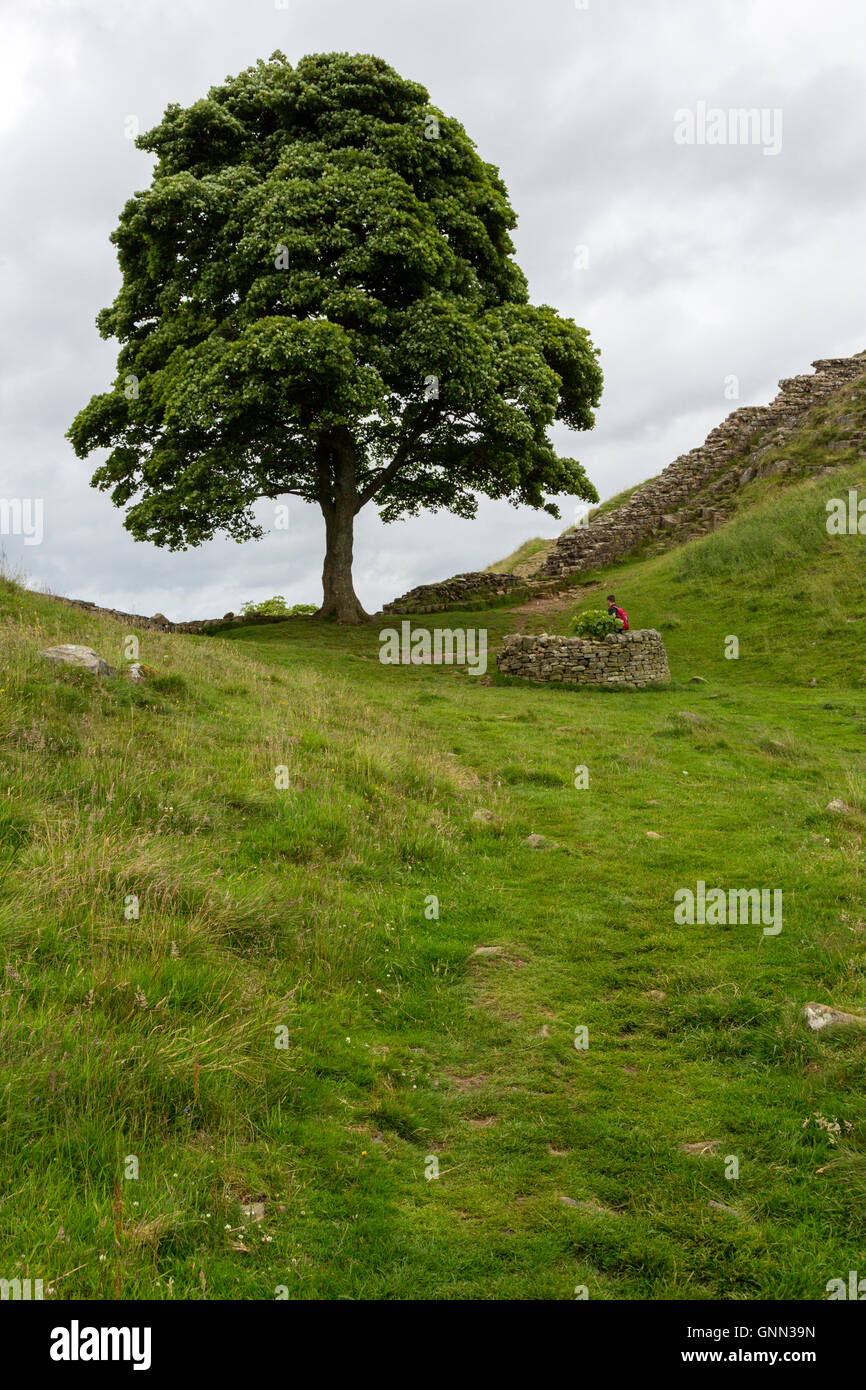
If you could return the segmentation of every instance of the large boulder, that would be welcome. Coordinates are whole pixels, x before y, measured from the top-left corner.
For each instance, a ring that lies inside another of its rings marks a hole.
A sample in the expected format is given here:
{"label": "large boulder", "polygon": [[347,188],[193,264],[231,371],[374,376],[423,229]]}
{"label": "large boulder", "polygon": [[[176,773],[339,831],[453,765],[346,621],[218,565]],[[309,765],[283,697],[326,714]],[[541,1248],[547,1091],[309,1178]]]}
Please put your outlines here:
{"label": "large boulder", "polygon": [[58,664],[66,664],[87,670],[93,674],[103,676],[110,676],[114,674],[112,669],[106,661],[94,650],[86,646],[71,644],[62,644],[44,650],[39,654],[49,660]]}

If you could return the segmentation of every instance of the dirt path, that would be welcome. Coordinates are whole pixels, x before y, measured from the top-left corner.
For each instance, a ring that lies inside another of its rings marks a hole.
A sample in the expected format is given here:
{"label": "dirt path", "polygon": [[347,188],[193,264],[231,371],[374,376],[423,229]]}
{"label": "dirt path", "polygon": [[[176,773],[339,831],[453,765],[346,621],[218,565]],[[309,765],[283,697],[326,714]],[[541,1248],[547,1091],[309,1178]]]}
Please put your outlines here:
{"label": "dirt path", "polygon": [[523,627],[525,628],[528,617],[555,613],[573,605],[588,593],[602,586],[596,581],[581,587],[576,587],[539,595],[511,609],[512,614],[524,615]]}

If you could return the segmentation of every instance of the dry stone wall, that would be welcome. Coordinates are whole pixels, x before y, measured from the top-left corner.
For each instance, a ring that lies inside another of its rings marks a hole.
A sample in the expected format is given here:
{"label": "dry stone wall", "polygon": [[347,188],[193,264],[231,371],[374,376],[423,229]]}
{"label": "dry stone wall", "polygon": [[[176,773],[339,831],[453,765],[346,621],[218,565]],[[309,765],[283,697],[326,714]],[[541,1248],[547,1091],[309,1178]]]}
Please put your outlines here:
{"label": "dry stone wall", "polygon": [[[384,607],[384,612],[403,613],[430,612],[514,592],[521,586],[535,592],[562,582],[565,577],[604,567],[656,536],[660,545],[704,534],[723,524],[734,509],[736,493],[757,475],[789,471],[785,459],[761,465],[760,454],[785,440],[806,412],[866,373],[866,352],[849,358],[819,359],[813,362],[814,372],[779,381],[780,392],[769,406],[739,408],[709,434],[703,445],[678,458],[657,477],[639,486],[624,504],[561,537],[532,579],[507,574],[469,573],[433,585],[419,586]],[[843,448],[865,440],[855,434],[837,445]],[[748,446],[751,451],[746,468],[741,457]]]}
{"label": "dry stone wall", "polygon": [[110,617],[131,627],[164,632],[198,634],[207,633],[217,628],[285,621],[284,617],[269,615],[251,615],[244,617],[228,614],[223,617],[209,620],[196,620],[174,623],[159,613],[151,617],[127,613],[116,609],[101,607],[92,602],[51,595],[52,601],[90,612]]}
{"label": "dry stone wall", "polygon": [[670,673],[662,637],[655,629],[607,635],[603,640],[546,635],[509,635],[504,638],[502,650],[497,657],[497,668],[503,674],[522,677],[538,682],[571,682],[593,685],[614,685],[632,689],[670,682]]}
{"label": "dry stone wall", "polygon": [[[551,578],[605,567],[653,535],[678,528],[677,513],[693,495],[710,485],[720,504],[754,476],[754,470],[736,471],[730,467],[747,446],[764,441],[781,443],[803,414],[866,372],[866,353],[851,358],[821,359],[814,361],[815,374],[780,380],[780,392],[769,406],[739,408],[709,434],[703,445],[678,458],[657,477],[637,488],[625,504],[562,536],[541,567],[538,575]],[[698,529],[713,529],[726,518],[721,507],[703,506]]]}
{"label": "dry stone wall", "polygon": [[450,608],[455,608],[468,601],[471,606],[477,606],[478,600],[494,601],[498,597],[509,596],[529,587],[526,580],[510,574],[497,574],[486,572],[468,572],[436,584],[419,586],[382,607],[384,613],[424,613],[444,611]]}

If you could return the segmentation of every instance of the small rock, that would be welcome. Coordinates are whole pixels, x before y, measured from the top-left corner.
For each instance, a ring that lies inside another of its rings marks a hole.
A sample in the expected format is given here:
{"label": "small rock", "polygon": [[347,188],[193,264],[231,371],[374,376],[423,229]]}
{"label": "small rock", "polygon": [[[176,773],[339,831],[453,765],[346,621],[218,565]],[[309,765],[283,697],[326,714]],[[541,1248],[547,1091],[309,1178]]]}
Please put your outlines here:
{"label": "small rock", "polygon": [[142,663],[138,662],[134,662],[126,669],[125,673],[128,680],[135,682],[142,682],[147,678]]}
{"label": "small rock", "polygon": [[825,810],[832,813],[844,815],[852,814],[853,809],[839,798],[835,798],[826,806]]}
{"label": "small rock", "polygon": [[713,1209],[734,1217],[742,1221],[743,1218],[740,1212],[731,1207],[714,1200],[709,1200],[707,1204],[708,1208]]}
{"label": "small rock", "polygon": [[242,1204],[242,1210],[243,1214],[247,1219],[259,1222],[264,1221],[265,1211],[265,1206],[263,1201],[254,1201],[247,1204]]}
{"label": "small rock", "polygon": [[663,837],[657,832],[648,829],[645,833],[647,838],[659,839]]}
{"label": "small rock", "polygon": [[558,1194],[558,1200],[565,1205],[579,1210],[588,1215],[619,1215],[616,1211],[605,1206],[600,1202],[594,1199],[584,1200],[579,1201],[563,1194]]}
{"label": "small rock", "polygon": [[532,848],[542,848],[550,846],[551,842],[545,836],[538,834],[530,834],[524,842]]}
{"label": "small rock", "polygon": [[41,651],[40,655],[58,664],[65,664],[85,669],[94,674],[105,676],[110,676],[114,674],[112,669],[104,659],[92,649],[85,646],[70,644],[63,644]]}
{"label": "small rock", "polygon": [[680,1151],[691,1155],[702,1156],[716,1152],[720,1146],[720,1141],[700,1141],[695,1143],[681,1143],[679,1146]]}
{"label": "small rock", "polygon": [[809,1002],[804,1005],[803,1013],[810,1028],[815,1032],[831,1026],[844,1025],[866,1027],[866,1017],[856,1015],[814,1002]]}
{"label": "small rock", "polygon": [[812,687],[816,687],[818,684],[818,680],[815,678],[811,678],[808,684]]}
{"label": "small rock", "polygon": [[665,991],[658,989],[653,989],[646,992],[648,997],[663,1001],[667,996]]}
{"label": "small rock", "polygon": [[540,1028],[539,1036],[545,1038],[549,1038],[551,1035],[549,1027],[545,1024]]}
{"label": "small rock", "polygon": [[166,616],[160,613],[156,613],[158,614],[153,615],[151,620],[155,622],[159,622],[165,624],[169,624],[169,621]]}
{"label": "small rock", "polygon": [[478,809],[473,814],[472,819],[474,822],[487,823],[493,822],[496,818],[494,814],[490,811],[485,809]]}
{"label": "small rock", "polygon": [[234,619],[235,615],[233,612],[229,612],[223,615],[223,621],[229,621]]}
{"label": "small rock", "polygon": [[502,954],[503,946],[480,946],[473,951],[473,956],[488,956]]}

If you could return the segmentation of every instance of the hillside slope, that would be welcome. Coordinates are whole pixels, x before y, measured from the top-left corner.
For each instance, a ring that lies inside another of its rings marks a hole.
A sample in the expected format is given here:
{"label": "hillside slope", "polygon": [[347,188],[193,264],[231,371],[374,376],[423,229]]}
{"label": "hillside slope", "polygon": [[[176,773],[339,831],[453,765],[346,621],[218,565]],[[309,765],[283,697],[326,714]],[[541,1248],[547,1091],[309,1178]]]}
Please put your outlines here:
{"label": "hillside slope", "polygon": [[[84,641],[119,663],[127,628],[4,582],[0,588],[0,945],[4,961],[0,1236],[10,1265],[45,1282],[47,1297],[573,1299],[576,1286],[595,1298],[824,1298],[827,1281],[859,1266],[866,1171],[865,1032],[807,1029],[801,1010],[812,999],[866,1015],[862,847],[866,818],[863,537],[827,535],[825,497],[866,483],[863,463],[778,491],[774,474],[753,483],[749,506],[725,529],[681,548],[600,572],[560,611],[449,612],[442,625],[486,628],[492,646],[516,626],[566,629],[571,611],[615,587],[636,625],[663,630],[675,681],[670,689],[629,694],[533,686],[454,668],[382,665],[378,624],[352,631],[302,619],[234,630],[228,640],[140,631],[141,658],[158,672],[145,687],[50,667],[37,653],[52,641]],[[782,891],[784,927],[677,925],[673,894],[698,883]],[[739,659],[724,656],[729,635],[739,636]],[[575,767],[588,769],[589,788],[576,789]]]}
{"label": "hillside slope", "polygon": [[[866,535],[828,534],[828,502],[835,498],[847,505],[850,491],[866,501],[866,460],[783,487],[773,477],[757,481],[742,496],[739,512],[726,528],[670,551],[629,560],[587,577],[588,593],[576,604],[564,603],[538,621],[550,631],[567,632],[573,612],[604,606],[604,595],[613,590],[628,613],[632,627],[654,627],[662,631],[672,662],[693,674],[777,685],[789,689],[811,684],[864,687],[866,679]],[[738,637],[738,657],[725,657],[726,640]]]}
{"label": "hillside slope", "polygon": [[588,526],[568,528],[557,540],[527,542],[506,559],[489,566],[489,572],[505,575],[512,571],[522,579],[565,579],[570,575],[581,575],[630,555],[657,553],[724,526],[743,506],[749,506],[756,493],[752,483],[771,479],[776,486],[785,486],[822,471],[848,465],[866,456],[866,353],[852,359],[817,360],[815,374],[781,381],[779,396],[770,406],[739,409],[710,434],[703,445],[683,456],[657,476],[629,488],[588,512]]}

